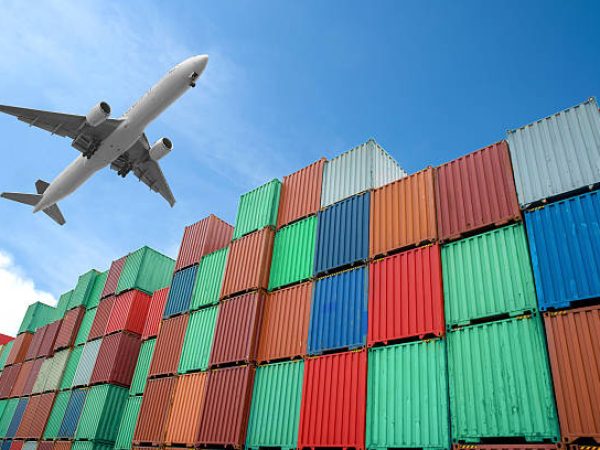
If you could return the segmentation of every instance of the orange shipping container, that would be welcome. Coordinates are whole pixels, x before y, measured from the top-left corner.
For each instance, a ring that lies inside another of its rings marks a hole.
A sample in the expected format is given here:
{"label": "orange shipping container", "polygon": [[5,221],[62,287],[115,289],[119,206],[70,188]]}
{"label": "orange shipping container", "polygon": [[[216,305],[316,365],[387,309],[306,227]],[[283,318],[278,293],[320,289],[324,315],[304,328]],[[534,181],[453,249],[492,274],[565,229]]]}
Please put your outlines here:
{"label": "orange shipping container", "polygon": [[374,190],[371,197],[370,234],[370,257],[385,255],[395,250],[417,246],[421,244],[435,242],[438,236],[437,232],[435,194],[435,172],[433,168],[429,168],[422,171]]}
{"label": "orange shipping container", "polygon": [[34,365],[34,360],[30,361],[27,361],[22,364],[21,369],[12,387],[11,394],[12,397],[19,397],[23,395],[23,391],[32,369]]}
{"label": "orange shipping container", "polygon": [[47,393],[40,395],[32,396],[29,401],[26,408],[17,432],[16,437],[26,439],[41,439],[43,433],[49,416],[53,406],[55,397],[55,393]]}
{"label": "orange shipping container", "polygon": [[149,380],[144,394],[134,434],[133,443],[137,445],[140,444],[148,444],[154,446],[163,446],[165,439],[166,426],[170,415],[173,396],[175,391],[176,377],[167,377]]}
{"label": "orange shipping container", "polygon": [[263,311],[263,317],[259,341],[259,347],[257,355],[257,362],[272,362],[277,360],[305,356],[307,351],[308,330],[310,321],[310,309],[312,294],[312,282],[307,282],[276,291],[267,294]]}
{"label": "orange shipping container", "polygon": [[23,362],[27,353],[33,337],[32,333],[26,332],[21,334],[20,334],[15,338],[14,343],[6,361],[6,366],[11,365]]}
{"label": "orange shipping container", "polygon": [[97,309],[92,326],[88,335],[88,340],[90,341],[101,337],[105,335],[108,321],[113,307],[115,302],[115,298],[116,297],[112,296],[101,301]]}
{"label": "orange shipping container", "polygon": [[171,413],[166,430],[166,445],[179,444],[190,446],[194,445],[198,429],[202,411],[205,394],[205,383],[207,376],[207,372],[200,372],[178,377],[175,390]]}
{"label": "orange shipping container", "polygon": [[72,444],[73,441],[55,441],[54,446],[54,450],[71,450]]}
{"label": "orange shipping container", "polygon": [[188,313],[162,322],[157,339],[153,356],[148,376],[167,375],[177,374],[178,366],[189,317]]}
{"label": "orange shipping container", "polygon": [[39,358],[34,360],[28,377],[26,381],[21,395],[23,396],[27,395],[31,395],[33,388],[39,374],[40,370],[45,358]]}
{"label": "orange shipping container", "polygon": [[61,327],[55,341],[54,347],[54,351],[73,346],[73,344],[78,333],[81,322],[86,311],[85,307],[80,306],[65,313]]}

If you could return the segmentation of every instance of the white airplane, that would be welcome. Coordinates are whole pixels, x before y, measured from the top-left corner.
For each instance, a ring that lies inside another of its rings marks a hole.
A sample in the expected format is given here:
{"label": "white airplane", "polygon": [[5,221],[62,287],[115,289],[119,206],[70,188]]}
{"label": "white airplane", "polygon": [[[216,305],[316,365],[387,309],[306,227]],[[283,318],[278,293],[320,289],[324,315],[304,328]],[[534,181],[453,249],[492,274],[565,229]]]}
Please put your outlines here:
{"label": "white airplane", "polygon": [[32,206],[34,214],[41,210],[61,226],[66,221],[56,203],[73,192],[98,171],[109,165],[123,178],[131,171],[152,190],[161,194],[172,207],[176,201],[157,161],[167,155],[173,148],[172,142],[166,138],[159,139],[151,147],[143,130],[150,123],[190,88],[194,86],[208,63],[208,55],[198,55],[185,60],[173,68],[119,119],[109,119],[111,109],[107,102],[100,102],[85,116],[74,115],[0,105],[0,111],[15,116],[20,120],[58,135],[72,139],[72,144],[81,154],[50,183],[40,180],[35,183],[37,194],[14,193],[2,192],[1,197]]}

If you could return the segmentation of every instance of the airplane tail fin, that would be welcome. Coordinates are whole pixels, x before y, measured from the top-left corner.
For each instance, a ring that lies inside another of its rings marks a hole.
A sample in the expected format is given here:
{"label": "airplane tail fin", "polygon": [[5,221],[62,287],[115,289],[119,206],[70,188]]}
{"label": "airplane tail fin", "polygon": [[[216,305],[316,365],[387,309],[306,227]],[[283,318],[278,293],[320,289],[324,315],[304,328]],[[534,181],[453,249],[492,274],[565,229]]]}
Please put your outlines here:
{"label": "airplane tail fin", "polygon": [[[37,180],[35,184],[36,188],[37,194],[16,193],[10,192],[5,192],[0,194],[0,197],[20,203],[35,207],[42,198],[45,191],[50,184],[42,180]],[[57,204],[41,210],[53,220],[60,225],[64,225],[66,222]]]}

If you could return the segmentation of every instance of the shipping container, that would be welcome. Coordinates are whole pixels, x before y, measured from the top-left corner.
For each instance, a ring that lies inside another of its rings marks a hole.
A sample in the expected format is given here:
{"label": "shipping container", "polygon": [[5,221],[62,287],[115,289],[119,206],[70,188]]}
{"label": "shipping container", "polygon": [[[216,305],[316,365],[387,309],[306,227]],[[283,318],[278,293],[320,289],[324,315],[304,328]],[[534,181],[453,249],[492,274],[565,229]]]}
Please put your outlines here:
{"label": "shipping container", "polygon": [[146,340],[157,336],[168,296],[169,288],[160,289],[154,292],[151,299],[147,316],[142,333],[142,340]]}
{"label": "shipping container", "polygon": [[52,441],[39,441],[38,447],[38,450],[53,450],[54,446],[54,442]]}
{"label": "shipping container", "polygon": [[56,441],[54,445],[54,449],[52,450],[71,450],[73,442],[71,441]]}
{"label": "shipping container", "polygon": [[127,450],[131,449],[135,429],[140,410],[143,397],[141,396],[132,396],[127,399],[123,412],[116,439],[114,446],[114,450]]}
{"label": "shipping container", "polygon": [[321,207],[325,207],[351,196],[379,187],[406,176],[406,173],[390,155],[372,139],[336,157],[325,163],[322,184]]}
{"label": "shipping container", "polygon": [[371,262],[369,269],[369,322],[367,342],[369,346],[379,343],[387,343],[413,338],[422,338],[434,336],[441,336],[445,333],[441,261],[439,245],[433,245],[410,250]]}
{"label": "shipping container", "polygon": [[19,364],[12,365],[5,368],[0,375],[0,399],[7,398],[11,396],[11,392],[21,370],[22,363],[17,363]]}
{"label": "shipping container", "polygon": [[542,324],[539,315],[529,317],[503,320],[465,327],[447,334],[452,435],[454,442],[479,442],[483,439],[520,438],[530,442],[547,440],[555,443],[559,438],[558,424]]}
{"label": "shipping container", "polygon": [[255,379],[246,442],[246,448],[256,450],[265,447],[279,447],[283,449],[296,449],[297,445],[304,363],[302,360],[261,366],[256,369]]}
{"label": "shipping container", "polygon": [[136,290],[130,290],[115,297],[114,303],[109,316],[106,327],[106,334],[124,331],[138,335],[141,335],[145,324],[151,297],[146,293]]}
{"label": "shipping container", "polygon": [[40,358],[33,361],[29,375],[23,387],[21,396],[31,395],[33,388],[38,377],[40,372],[41,367],[44,362],[44,358]]}
{"label": "shipping container", "polygon": [[450,445],[450,435],[446,355],[445,341],[440,338],[430,341],[419,341],[370,349],[368,353],[368,368],[366,449],[389,448],[411,448],[448,449]]}
{"label": "shipping container", "polygon": [[369,253],[371,257],[386,255],[396,250],[412,247],[436,241],[438,237],[437,228],[435,190],[435,169],[429,168],[374,190],[371,195],[369,247]]}
{"label": "shipping container", "polygon": [[10,365],[23,362],[26,356],[33,337],[32,333],[28,332],[25,332],[18,335],[13,342],[13,345],[6,361],[6,365]]}
{"label": "shipping container", "polygon": [[33,367],[35,361],[27,361],[22,363],[21,367],[17,376],[12,386],[12,389],[10,393],[11,397],[19,397],[24,396],[23,390]]}
{"label": "shipping container", "polygon": [[298,448],[315,447],[351,447],[357,449],[365,449],[365,421],[367,381],[367,352],[363,350],[311,358],[305,360],[298,443]]}
{"label": "shipping container", "polygon": [[461,444],[452,444],[452,450],[557,450],[557,444],[530,444],[508,443],[503,444],[467,444],[469,445]]}
{"label": "shipping container", "polygon": [[75,345],[81,345],[85,343],[88,339],[89,334],[94,321],[95,321],[95,317],[97,310],[97,308],[86,310],[84,315],[75,340]]}
{"label": "shipping container", "polygon": [[231,240],[233,233],[233,227],[213,214],[192,225],[185,227],[184,233],[175,266],[177,271],[195,264],[198,264],[203,256],[223,248],[227,246]]}
{"label": "shipping container", "polygon": [[263,316],[258,345],[257,362],[269,362],[286,359],[301,357],[307,354],[308,333],[310,321],[310,309],[313,287],[313,282],[306,282],[294,286],[278,290],[267,294],[263,310]]}
{"label": "shipping container", "polygon": [[591,98],[585,102],[520,128],[508,132],[508,141],[513,164],[515,181],[520,204],[525,207],[538,202],[597,183],[600,179],[599,169],[600,163],[600,113],[595,99]]}
{"label": "shipping container", "polygon": [[281,185],[280,180],[274,179],[269,182],[241,196],[237,212],[233,237],[234,240],[265,227],[275,227],[277,222]]}
{"label": "shipping container", "polygon": [[36,329],[49,323],[56,317],[56,309],[53,307],[40,302],[36,302],[29,305],[21,323],[18,333],[19,335],[26,332],[33,333]]}
{"label": "shipping container", "polygon": [[114,442],[115,440],[125,404],[128,397],[128,389],[118,386],[114,386],[109,384],[94,386],[90,388],[87,395],[79,424],[76,431],[75,439],[80,440],[89,440],[109,442]]}
{"label": "shipping container", "polygon": [[145,443],[155,446],[160,446],[164,445],[167,422],[170,416],[172,400],[174,395],[176,381],[175,377],[160,378],[148,380],[147,388],[144,394],[140,411],[134,434],[133,442],[136,444]]}
{"label": "shipping container", "polygon": [[96,363],[102,340],[91,341],[86,343],[82,351],[73,380],[72,387],[84,386],[89,384],[94,367]]}
{"label": "shipping container", "polygon": [[365,345],[368,325],[367,318],[367,308],[368,268],[360,267],[331,276],[319,279],[315,282],[311,307],[311,314],[308,341],[308,354],[315,355],[335,350],[354,349]]}
{"label": "shipping container", "polygon": [[0,334],[0,345],[2,345],[6,344],[11,341],[14,340],[14,337],[1,333]]}
{"label": "shipping container", "polygon": [[437,170],[436,196],[437,204],[437,220],[439,236],[443,242],[454,240],[474,232],[520,220],[521,214],[517,198],[507,141],[501,141],[461,157],[440,166]]}
{"label": "shipping container", "polygon": [[108,272],[104,287],[102,291],[101,298],[102,299],[115,294],[121,273],[127,259],[127,255],[112,262]]}
{"label": "shipping container", "polygon": [[77,307],[65,313],[59,332],[56,338],[53,350],[55,351],[67,348],[72,347],[80,327],[82,321],[86,311],[84,307]]}
{"label": "shipping container", "polygon": [[215,445],[232,447],[236,449],[242,449],[245,441],[255,372],[254,366],[239,366],[220,369],[209,372],[199,429],[196,439],[196,444],[203,446]]}
{"label": "shipping container", "polygon": [[68,310],[81,306],[87,306],[88,301],[93,290],[96,279],[101,272],[94,270],[90,270],[79,277],[77,284],[70,299],[67,309]]}
{"label": "shipping container", "polygon": [[188,312],[190,308],[192,294],[196,277],[198,266],[192,266],[177,272],[173,276],[173,280],[169,289],[168,298],[165,309],[164,308],[163,318],[168,318],[183,313]]}
{"label": "shipping container", "polygon": [[192,312],[190,315],[178,368],[178,373],[186,373],[200,370],[204,371],[208,369],[216,322],[217,322],[218,307],[217,305]]}
{"label": "shipping container", "polygon": [[4,344],[4,345],[2,353],[0,355],[0,371],[3,370],[6,364],[8,357],[11,352],[13,344],[14,344],[14,340],[13,340],[5,344]]}
{"label": "shipping container", "polygon": [[166,432],[166,445],[181,444],[189,446],[193,446],[196,440],[196,434],[198,429],[204,402],[207,375],[204,371],[178,377],[176,384],[170,417],[167,423]]}
{"label": "shipping container", "polygon": [[12,442],[10,446],[10,450],[23,450],[24,441],[12,440]]}
{"label": "shipping container", "polygon": [[28,439],[41,439],[54,403],[56,394],[54,393],[47,393],[31,397],[17,433],[18,436]]}
{"label": "shipping container", "polygon": [[600,231],[598,225],[600,221],[600,193],[593,192],[555,203],[525,214],[526,223],[539,306],[542,310],[566,308],[581,300],[596,299],[600,296]]}
{"label": "shipping container", "polygon": [[55,311],[56,318],[57,317],[65,316],[64,315],[68,308],[70,301],[71,298],[73,294],[73,290],[64,293],[60,295]]}
{"label": "shipping container", "polygon": [[44,360],[38,376],[33,388],[33,393],[50,392],[60,389],[62,379],[71,353],[71,349],[65,349],[58,352],[51,358]]}
{"label": "shipping container", "polygon": [[71,391],[71,394],[65,411],[63,420],[59,429],[58,436],[60,438],[74,438],[86,399],[88,393],[88,389],[76,389]]}
{"label": "shipping container", "polygon": [[156,342],[155,338],[143,342],[140,349],[131,383],[129,395],[139,395],[143,394],[145,389],[150,366],[154,351]]}
{"label": "shipping container", "polygon": [[60,428],[63,421],[69,400],[71,395],[71,391],[62,391],[57,394],[43,434],[43,439],[54,439],[58,438]]}
{"label": "shipping container", "polygon": [[209,364],[212,367],[227,365],[235,363],[246,363],[255,362],[264,303],[265,293],[261,291],[255,291],[222,301],[219,305],[218,312]]}
{"label": "shipping container", "polygon": [[25,441],[22,445],[22,450],[37,450],[38,446],[38,441],[31,440],[29,441]]}
{"label": "shipping container", "polygon": [[83,350],[84,346],[78,346],[74,347],[69,356],[63,374],[62,379],[60,383],[60,389],[62,390],[71,388],[73,381]]}
{"label": "shipping container", "polygon": [[31,341],[26,354],[24,360],[27,361],[37,358],[40,351],[40,347],[44,338],[45,333],[48,326],[44,326],[39,328],[33,333]]}
{"label": "shipping container", "polygon": [[94,308],[98,306],[101,299],[108,276],[108,271],[100,273],[96,276],[92,289],[90,293],[86,304],[86,308],[89,309]]}
{"label": "shipping container", "polygon": [[60,330],[62,323],[62,319],[53,322],[47,325],[41,345],[37,357],[47,357],[52,355],[55,342],[57,336]]}
{"label": "shipping container", "polygon": [[194,311],[200,308],[218,303],[222,285],[229,248],[224,248],[203,256],[198,267],[197,275],[192,296],[191,305],[190,309]]}
{"label": "shipping container", "polygon": [[554,313],[546,313],[544,317],[550,361],[552,372],[562,439],[570,443],[583,438],[593,439],[600,443],[600,306],[592,306]]}
{"label": "shipping container", "polygon": [[178,366],[184,339],[189,319],[189,315],[182,315],[163,321],[158,335],[152,360],[150,367],[149,376],[168,375],[173,375],[177,373]]}
{"label": "shipping container", "polygon": [[111,443],[96,441],[74,441],[71,446],[69,450],[113,450],[113,444]]}
{"label": "shipping container", "polygon": [[451,326],[467,324],[477,321],[521,314],[525,311],[536,311],[537,305],[533,274],[530,261],[527,241],[523,225],[519,223],[500,228],[442,246],[442,261],[446,322]]}
{"label": "shipping container", "polygon": [[357,263],[361,263],[368,259],[369,245],[369,215],[370,193],[365,193],[340,202],[320,212],[318,217],[314,274],[317,275],[330,272],[338,268],[343,268]]}
{"label": "shipping container", "polygon": [[111,296],[107,298],[102,300],[96,310],[95,316],[90,330],[88,334],[88,340],[94,340],[100,338],[106,334],[106,332],[108,321],[115,303],[115,296]]}
{"label": "shipping container", "polygon": [[172,259],[148,247],[145,246],[129,254],[121,272],[117,286],[116,293],[118,294],[131,289],[137,289],[151,295],[153,292],[170,284],[175,263]]}
{"label": "shipping container", "polygon": [[230,246],[222,288],[221,297],[228,297],[243,292],[260,289],[267,289],[268,285],[274,237],[274,231],[268,227],[261,230],[243,237],[233,242]]}
{"label": "shipping container", "polygon": [[5,437],[10,438],[14,438],[22,419],[26,408],[30,398],[20,398],[18,402],[13,415],[10,423],[6,432]]}
{"label": "shipping container", "polygon": [[4,431],[3,433],[1,429],[2,427],[2,417],[4,413],[4,412],[8,405],[10,401],[9,399],[2,399],[4,400],[0,400],[0,438],[4,435]]}
{"label": "shipping container", "polygon": [[5,437],[8,430],[10,424],[17,408],[19,402],[19,398],[13,398],[11,399],[3,400],[6,404],[0,417],[0,436]]}
{"label": "shipping container", "polygon": [[101,340],[101,344],[93,371],[90,380],[90,384],[108,383],[129,388],[135,368],[140,349],[141,341],[139,336],[130,334],[124,332],[120,332],[105,337]]}
{"label": "shipping container", "polygon": [[10,439],[5,439],[4,441],[3,439],[1,446],[1,450],[10,450],[10,449],[12,446],[12,440]]}

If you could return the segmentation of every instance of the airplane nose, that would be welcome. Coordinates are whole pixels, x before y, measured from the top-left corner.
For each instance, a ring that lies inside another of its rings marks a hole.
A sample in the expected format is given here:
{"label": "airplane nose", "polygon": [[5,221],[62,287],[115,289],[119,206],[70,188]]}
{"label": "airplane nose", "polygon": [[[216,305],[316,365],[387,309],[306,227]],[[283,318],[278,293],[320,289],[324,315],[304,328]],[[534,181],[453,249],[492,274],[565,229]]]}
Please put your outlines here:
{"label": "airplane nose", "polygon": [[195,63],[197,67],[197,73],[200,74],[203,72],[208,62],[208,55],[199,55],[195,57]]}

